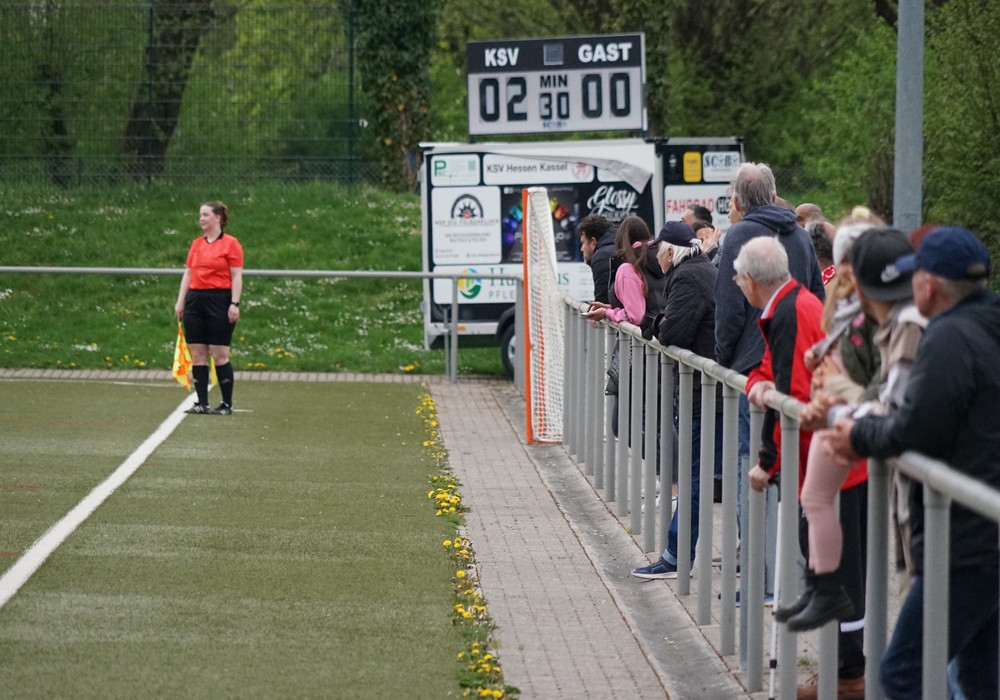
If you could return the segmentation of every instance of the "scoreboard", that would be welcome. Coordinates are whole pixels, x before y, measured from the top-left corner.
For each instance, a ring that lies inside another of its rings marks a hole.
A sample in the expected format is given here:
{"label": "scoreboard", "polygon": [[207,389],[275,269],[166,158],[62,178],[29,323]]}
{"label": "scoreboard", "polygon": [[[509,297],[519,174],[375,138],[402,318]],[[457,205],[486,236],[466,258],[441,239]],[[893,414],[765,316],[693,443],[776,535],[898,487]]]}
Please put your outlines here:
{"label": "scoreboard", "polygon": [[522,133],[553,133],[608,130],[645,131],[644,79],[645,75],[644,34],[629,34],[568,37],[548,39],[486,41],[467,43],[469,136]]}

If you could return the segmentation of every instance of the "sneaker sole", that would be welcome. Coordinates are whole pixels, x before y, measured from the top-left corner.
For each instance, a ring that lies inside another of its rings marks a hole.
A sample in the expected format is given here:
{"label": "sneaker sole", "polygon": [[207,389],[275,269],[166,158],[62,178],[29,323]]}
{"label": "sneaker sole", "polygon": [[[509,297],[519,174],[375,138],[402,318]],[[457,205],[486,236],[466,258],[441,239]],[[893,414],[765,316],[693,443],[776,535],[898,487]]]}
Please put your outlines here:
{"label": "sneaker sole", "polygon": [[637,578],[644,580],[658,580],[677,579],[677,572],[670,572],[663,574],[641,574],[632,572],[632,575]]}

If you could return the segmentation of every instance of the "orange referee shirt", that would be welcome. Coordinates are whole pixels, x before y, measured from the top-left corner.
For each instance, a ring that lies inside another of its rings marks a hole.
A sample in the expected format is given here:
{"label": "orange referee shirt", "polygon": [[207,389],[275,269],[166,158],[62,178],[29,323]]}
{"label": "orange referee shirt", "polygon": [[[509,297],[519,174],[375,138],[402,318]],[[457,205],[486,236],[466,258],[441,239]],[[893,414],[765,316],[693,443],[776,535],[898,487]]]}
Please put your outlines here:
{"label": "orange referee shirt", "polygon": [[243,267],[244,261],[242,247],[236,238],[223,232],[214,242],[208,243],[205,237],[201,236],[193,241],[185,264],[191,271],[191,275],[189,288],[195,290],[218,289],[232,289],[231,267]]}

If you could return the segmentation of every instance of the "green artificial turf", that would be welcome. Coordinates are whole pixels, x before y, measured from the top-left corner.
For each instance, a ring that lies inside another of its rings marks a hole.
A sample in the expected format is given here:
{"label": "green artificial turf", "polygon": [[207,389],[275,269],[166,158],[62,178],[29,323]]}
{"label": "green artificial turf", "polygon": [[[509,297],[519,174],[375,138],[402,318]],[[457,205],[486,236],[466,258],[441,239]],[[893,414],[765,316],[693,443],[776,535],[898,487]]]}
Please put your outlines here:
{"label": "green artificial turf", "polygon": [[[415,384],[283,383],[241,382],[236,387],[234,416],[187,416],[167,441],[64,543],[0,613],[0,668],[5,696],[23,698],[445,697],[459,693],[455,678],[459,631],[451,625],[452,568],[440,545],[455,530],[436,516],[426,496],[433,460],[423,447],[423,424],[415,412],[423,389]],[[127,457],[186,396],[177,385],[0,381],[3,477],[0,492],[0,551],[21,551]],[[6,568],[17,557],[8,553],[0,563]]]}

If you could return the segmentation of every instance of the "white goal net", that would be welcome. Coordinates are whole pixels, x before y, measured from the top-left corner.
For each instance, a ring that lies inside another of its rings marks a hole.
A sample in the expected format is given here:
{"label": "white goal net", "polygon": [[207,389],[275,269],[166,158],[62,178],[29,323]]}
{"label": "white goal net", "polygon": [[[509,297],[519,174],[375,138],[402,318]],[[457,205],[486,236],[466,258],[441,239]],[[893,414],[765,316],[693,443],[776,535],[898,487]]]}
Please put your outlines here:
{"label": "white goal net", "polygon": [[562,441],[563,406],[564,322],[565,307],[561,299],[557,274],[556,257],[551,208],[547,190],[541,186],[523,190],[523,251],[525,302],[525,388],[527,412],[527,439],[529,443],[553,443]]}

